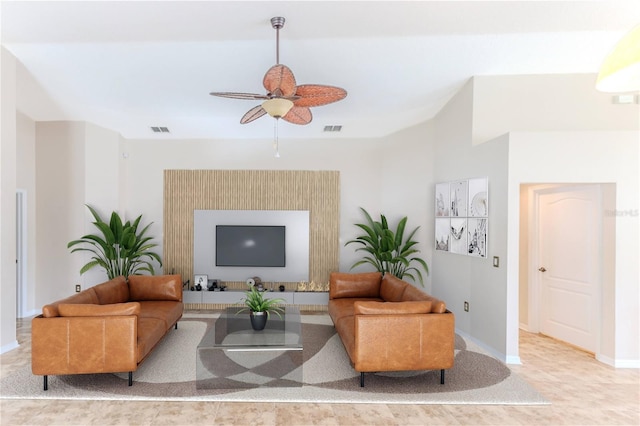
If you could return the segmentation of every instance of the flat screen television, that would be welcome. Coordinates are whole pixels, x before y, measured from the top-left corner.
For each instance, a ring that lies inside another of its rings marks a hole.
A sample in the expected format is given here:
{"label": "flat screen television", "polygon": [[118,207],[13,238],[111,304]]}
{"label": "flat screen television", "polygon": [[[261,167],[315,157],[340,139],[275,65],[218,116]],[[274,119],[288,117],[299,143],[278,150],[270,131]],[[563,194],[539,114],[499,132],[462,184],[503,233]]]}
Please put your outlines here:
{"label": "flat screen television", "polygon": [[228,225],[216,225],[216,238],[215,242],[216,252],[216,266],[243,267],[285,267],[286,263],[285,236],[285,226]]}

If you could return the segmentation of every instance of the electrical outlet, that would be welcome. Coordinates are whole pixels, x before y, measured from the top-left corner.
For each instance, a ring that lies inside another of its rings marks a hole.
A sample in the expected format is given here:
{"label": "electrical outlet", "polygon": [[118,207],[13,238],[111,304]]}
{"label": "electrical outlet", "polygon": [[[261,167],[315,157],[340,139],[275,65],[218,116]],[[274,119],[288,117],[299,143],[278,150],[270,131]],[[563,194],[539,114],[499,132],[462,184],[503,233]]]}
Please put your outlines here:
{"label": "electrical outlet", "polygon": [[497,256],[493,256],[493,266],[497,268],[499,267],[499,257]]}
{"label": "electrical outlet", "polygon": [[469,312],[469,302],[465,301],[464,304],[464,310],[465,312]]}
{"label": "electrical outlet", "polygon": [[77,284],[75,286],[75,291],[77,292],[81,292],[81,285]]}

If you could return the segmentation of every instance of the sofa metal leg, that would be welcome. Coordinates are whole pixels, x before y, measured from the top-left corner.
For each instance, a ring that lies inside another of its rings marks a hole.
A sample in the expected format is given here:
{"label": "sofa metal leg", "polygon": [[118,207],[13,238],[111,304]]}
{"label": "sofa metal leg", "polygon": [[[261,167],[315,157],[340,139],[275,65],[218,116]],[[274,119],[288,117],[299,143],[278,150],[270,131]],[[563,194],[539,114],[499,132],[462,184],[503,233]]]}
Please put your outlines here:
{"label": "sofa metal leg", "polygon": [[132,386],[133,382],[133,373],[134,372],[130,371],[128,373],[128,386]]}
{"label": "sofa metal leg", "polygon": [[175,326],[175,328],[173,329],[177,330],[178,328],[178,324],[176,321]]}
{"label": "sofa metal leg", "polygon": [[360,377],[360,387],[364,387],[364,372],[361,372]]}
{"label": "sofa metal leg", "polygon": [[43,377],[43,383],[44,391],[47,391],[48,389],[48,377],[49,376],[45,375]]}
{"label": "sofa metal leg", "polygon": [[440,384],[444,384],[445,382],[445,370],[443,369],[441,369],[440,380]]}

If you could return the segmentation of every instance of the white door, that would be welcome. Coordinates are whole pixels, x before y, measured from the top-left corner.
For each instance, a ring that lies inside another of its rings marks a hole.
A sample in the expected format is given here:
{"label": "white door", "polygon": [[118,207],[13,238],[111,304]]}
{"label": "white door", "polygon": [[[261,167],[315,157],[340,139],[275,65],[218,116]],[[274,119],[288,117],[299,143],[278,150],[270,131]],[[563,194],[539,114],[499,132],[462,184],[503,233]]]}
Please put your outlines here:
{"label": "white door", "polygon": [[582,185],[584,186],[558,187],[538,192],[538,263],[539,293],[539,329],[541,333],[562,340],[591,352],[596,352],[598,340],[600,315],[601,223],[601,198],[599,185]]}

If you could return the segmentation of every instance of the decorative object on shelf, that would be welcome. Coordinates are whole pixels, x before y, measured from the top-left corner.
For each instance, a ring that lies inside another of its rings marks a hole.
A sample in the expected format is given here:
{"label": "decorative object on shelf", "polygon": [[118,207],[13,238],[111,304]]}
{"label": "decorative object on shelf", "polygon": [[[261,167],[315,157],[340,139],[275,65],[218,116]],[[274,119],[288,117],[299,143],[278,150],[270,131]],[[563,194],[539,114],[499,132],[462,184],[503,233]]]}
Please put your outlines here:
{"label": "decorative object on shelf", "polygon": [[345,246],[353,243],[361,245],[356,251],[363,251],[367,254],[363,258],[352,265],[351,269],[363,264],[372,264],[378,272],[389,273],[401,279],[408,277],[416,282],[416,277],[424,288],[423,278],[421,270],[411,264],[415,262],[424,269],[425,273],[429,273],[428,266],[422,258],[413,256],[420,252],[414,247],[419,243],[412,238],[419,228],[418,226],[405,237],[404,233],[407,221],[406,215],[399,222],[395,231],[391,229],[385,216],[381,214],[380,221],[374,221],[366,210],[360,207],[367,220],[367,224],[355,224],[366,233],[345,243]]}
{"label": "decorative object on shelf", "polygon": [[330,289],[330,283],[328,280],[323,286],[323,291],[328,292]]}
{"label": "decorative object on shelf", "polygon": [[67,248],[82,245],[72,249],[71,253],[82,251],[91,253],[90,261],[81,268],[80,275],[96,266],[102,267],[106,272],[109,280],[121,275],[126,278],[131,275],[138,275],[142,272],[147,272],[153,276],[155,272],[152,262],[155,260],[162,267],[161,257],[151,249],[159,245],[150,241],[154,238],[144,235],[153,222],[147,225],[138,233],[138,229],[142,216],[138,216],[132,223],[128,220],[124,223],[116,211],[112,212],[109,223],[103,221],[95,209],[90,206],[86,205],[95,219],[93,223],[100,231],[102,235],[92,234],[85,235],[80,239],[69,242]]}
{"label": "decorative object on shelf", "polygon": [[246,280],[246,284],[250,287],[253,287],[255,284],[255,279],[253,278],[249,278]]}
{"label": "decorative object on shelf", "polygon": [[195,290],[198,291],[202,291],[202,289],[207,287],[208,285],[208,276],[206,275],[195,275],[194,278]]}
{"label": "decorative object on shelf", "polygon": [[279,291],[282,292],[286,291],[285,290],[285,286],[284,285],[280,285],[279,287]]}
{"label": "decorative object on shelf", "polygon": [[435,250],[484,258],[487,258],[488,234],[488,178],[476,178],[435,184],[435,202],[436,208],[435,217]]}
{"label": "decorative object on shelf", "polygon": [[297,285],[296,291],[303,292],[308,290],[308,286],[307,282],[303,281],[299,281]]}
{"label": "decorative object on shelf", "polygon": [[[256,286],[249,286],[250,288],[245,294],[243,301],[245,307],[239,310],[238,313],[246,311],[250,311],[250,315],[252,326],[256,331],[264,329],[267,320],[271,312],[276,313],[280,318],[285,309],[279,305],[287,302],[281,298],[265,299],[262,292],[257,290]],[[260,326],[261,324],[262,328],[255,328]],[[254,321],[257,323],[254,325]]]}
{"label": "decorative object on shelf", "polygon": [[272,17],[271,24],[276,31],[276,64],[267,71],[263,79],[263,85],[268,94],[262,94],[231,92],[211,92],[209,95],[230,98],[248,100],[259,100],[263,103],[250,109],[240,120],[240,124],[247,124],[267,114],[275,119],[274,126],[274,142],[275,156],[279,158],[278,145],[278,122],[280,118],[291,123],[301,125],[309,124],[312,120],[312,114],[309,108],[320,106],[339,101],[346,97],[347,93],[344,89],[332,86],[311,84],[303,85],[297,85],[293,72],[286,66],[279,63],[279,32],[285,25],[285,17]]}
{"label": "decorative object on shelf", "polygon": [[218,284],[220,282],[216,279],[209,279],[207,283],[207,289],[210,291],[216,291],[214,290],[218,288]]}

